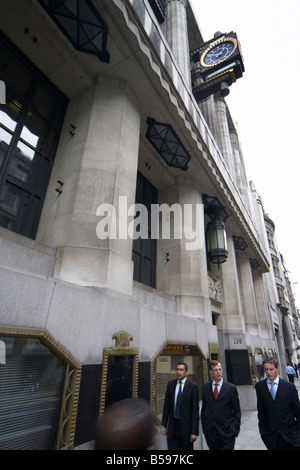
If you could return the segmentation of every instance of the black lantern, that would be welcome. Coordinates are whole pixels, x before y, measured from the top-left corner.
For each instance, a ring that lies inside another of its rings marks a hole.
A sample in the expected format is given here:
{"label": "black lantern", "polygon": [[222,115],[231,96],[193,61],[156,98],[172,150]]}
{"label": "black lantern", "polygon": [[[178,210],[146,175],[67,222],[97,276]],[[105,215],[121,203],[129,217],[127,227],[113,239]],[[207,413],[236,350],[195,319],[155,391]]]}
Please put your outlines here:
{"label": "black lantern", "polygon": [[98,56],[101,61],[109,62],[109,54],[106,49],[108,29],[102,18],[93,4],[90,0],[39,0],[40,4],[47,12],[61,30],[77,50]]}
{"label": "black lantern", "polygon": [[206,231],[207,248],[208,254],[210,261],[214,264],[219,264],[223,263],[227,260],[228,256],[227,241],[226,230],[224,222],[220,219],[216,219],[208,223]]}

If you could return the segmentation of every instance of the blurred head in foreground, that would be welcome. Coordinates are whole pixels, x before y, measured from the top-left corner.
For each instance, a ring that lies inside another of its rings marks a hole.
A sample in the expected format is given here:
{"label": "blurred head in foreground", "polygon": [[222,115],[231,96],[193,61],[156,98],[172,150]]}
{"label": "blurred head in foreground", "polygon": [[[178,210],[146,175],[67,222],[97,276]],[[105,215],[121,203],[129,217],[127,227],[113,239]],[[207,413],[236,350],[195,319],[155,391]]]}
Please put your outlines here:
{"label": "blurred head in foreground", "polygon": [[147,401],[140,398],[132,398],[119,401],[107,408],[104,414],[99,421],[96,428],[96,450],[152,450],[156,449],[156,433],[157,431],[155,418]]}

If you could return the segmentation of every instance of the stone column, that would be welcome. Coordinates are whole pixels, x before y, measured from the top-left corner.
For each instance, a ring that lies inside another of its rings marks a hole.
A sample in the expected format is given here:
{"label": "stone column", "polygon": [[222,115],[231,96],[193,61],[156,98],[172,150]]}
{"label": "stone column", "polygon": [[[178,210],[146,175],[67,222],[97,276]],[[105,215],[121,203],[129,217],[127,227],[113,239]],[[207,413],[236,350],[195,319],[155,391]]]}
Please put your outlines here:
{"label": "stone column", "polygon": [[237,254],[239,263],[240,279],[244,314],[245,322],[246,332],[255,335],[259,335],[259,329],[256,300],[253,280],[251,267],[248,256],[244,256],[241,254]]}
{"label": "stone column", "polygon": [[187,24],[187,15],[186,10],[187,4],[187,0],[166,0],[166,21],[165,32],[167,40],[169,43],[173,53],[178,62],[180,68],[184,78],[189,85],[191,85],[190,62],[189,48]]}
{"label": "stone column", "polygon": [[220,268],[222,273],[224,300],[224,314],[222,314],[222,325],[220,329],[229,331],[245,332],[245,327],[242,312],[242,308],[237,267],[233,238],[227,232],[228,252],[228,258],[226,262],[220,265]]}
{"label": "stone column", "polygon": [[230,132],[230,137],[232,149],[233,163],[234,168],[235,180],[237,186],[240,192],[245,204],[250,212],[250,206],[249,187],[245,168],[243,156],[241,150],[237,133],[235,130],[231,129]]}
{"label": "stone column", "polygon": [[216,123],[216,115],[214,102],[214,98],[215,97],[211,96],[202,102],[198,103],[199,106],[208,125],[209,129],[215,139],[216,131],[215,127]]}
{"label": "stone column", "polygon": [[234,176],[234,170],[232,150],[227,114],[226,102],[221,96],[215,95],[215,102],[216,118],[217,122],[215,127],[216,131],[216,140],[219,146],[224,159],[228,167],[230,174]]}
{"label": "stone column", "polygon": [[[272,332],[274,328],[272,319],[269,312],[268,307],[266,300],[265,289],[263,281],[262,274],[258,272],[256,273],[253,269],[253,279],[256,301],[258,322],[259,326],[260,336],[266,337],[270,336],[271,339],[274,339]],[[266,275],[265,277],[265,282],[267,285]],[[276,306],[275,301],[273,306]]]}
{"label": "stone column", "polygon": [[[192,218],[193,224],[192,231],[197,231],[197,236],[198,244],[194,246],[188,244],[197,240],[188,240],[183,237],[179,239],[172,236],[171,240],[167,239],[162,239],[158,240],[157,249],[157,288],[165,293],[176,297],[178,312],[186,315],[204,319],[208,322],[211,322],[211,310],[209,297],[207,267],[205,245],[205,231],[203,215],[198,219],[199,223],[196,229],[196,217],[195,210],[197,203],[203,212],[202,196],[199,192],[193,185],[193,181],[184,179],[173,186],[159,193],[159,204],[165,203],[170,207],[177,203],[182,209],[183,221],[187,221],[185,204],[192,208]],[[170,220],[173,221],[172,215]]]}
{"label": "stone column", "polygon": [[[57,260],[55,276],[62,280],[86,286],[107,287],[127,294],[131,293],[133,279],[132,240],[126,235],[127,227],[127,208],[135,202],[136,179],[140,130],[140,111],[133,94],[124,82],[100,78],[94,89],[87,92],[81,97],[70,104],[66,122],[75,124],[74,137],[65,132],[58,153],[44,209],[43,219],[39,235],[40,239],[57,248]],[[116,210],[117,232],[115,238],[100,239],[98,230],[101,214],[97,212],[104,204],[108,204]],[[61,195],[57,196],[53,188],[57,179],[64,182]],[[120,195],[127,200],[127,207],[122,206],[119,214]],[[119,222],[121,216],[121,229],[125,239],[119,239]]]}

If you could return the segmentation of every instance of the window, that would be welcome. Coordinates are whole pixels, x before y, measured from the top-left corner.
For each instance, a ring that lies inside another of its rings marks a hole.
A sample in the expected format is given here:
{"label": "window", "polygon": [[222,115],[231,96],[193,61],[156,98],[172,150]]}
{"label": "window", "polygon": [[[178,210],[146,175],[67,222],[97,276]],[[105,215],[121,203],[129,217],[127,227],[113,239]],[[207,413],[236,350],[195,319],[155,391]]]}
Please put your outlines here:
{"label": "window", "polygon": [[4,346],[0,368],[0,450],[52,450],[72,447],[74,436],[73,430],[76,417],[77,403],[81,366],[69,354],[62,346],[57,344],[48,333],[41,330],[35,332],[1,327],[0,332],[1,342]]}
{"label": "window", "polygon": [[0,79],[6,83],[6,105],[0,105],[0,226],[21,234],[30,238],[35,238],[39,219],[48,182],[68,101],[41,73],[37,68],[0,33]]}
{"label": "window", "polygon": [[160,22],[158,23],[163,23],[165,19],[165,6],[163,0],[149,0],[149,2],[157,19]]}
{"label": "window", "polygon": [[278,260],[274,257],[272,255],[271,259],[272,258],[273,269],[274,273],[277,277],[281,277],[280,274],[279,264]]}
{"label": "window", "polygon": [[283,288],[277,285],[278,296],[279,300],[279,304],[284,307],[286,307],[286,303],[285,299],[284,290]]}
{"label": "window", "polygon": [[[137,180],[136,199],[136,203],[144,205],[148,211],[148,238],[138,238],[133,241],[133,250],[132,257],[134,264],[134,273],[133,277],[135,281],[142,283],[151,287],[155,287],[156,283],[156,240],[151,238],[151,205],[157,203],[157,190],[152,186],[150,182],[139,173],[138,172]],[[139,231],[137,226],[137,231]]]}

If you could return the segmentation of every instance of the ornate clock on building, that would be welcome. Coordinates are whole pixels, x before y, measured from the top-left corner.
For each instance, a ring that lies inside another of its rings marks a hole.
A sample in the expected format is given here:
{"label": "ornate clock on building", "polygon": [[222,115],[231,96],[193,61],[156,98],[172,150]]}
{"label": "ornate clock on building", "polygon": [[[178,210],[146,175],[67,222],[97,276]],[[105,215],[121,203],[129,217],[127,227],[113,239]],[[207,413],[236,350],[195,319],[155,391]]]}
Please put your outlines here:
{"label": "ornate clock on building", "polygon": [[223,34],[218,31],[212,39],[204,43],[195,50],[191,52],[191,69],[193,89],[193,93],[197,101],[199,102],[218,92],[224,97],[228,95],[230,86],[238,79],[242,77],[244,70],[243,60],[237,36],[235,32],[227,33]]}
{"label": "ornate clock on building", "polygon": [[226,38],[218,41],[216,44],[214,43],[207,48],[203,53],[201,57],[201,61],[200,62],[203,67],[213,67],[229,58],[233,54],[237,47],[237,40],[234,38]]}

